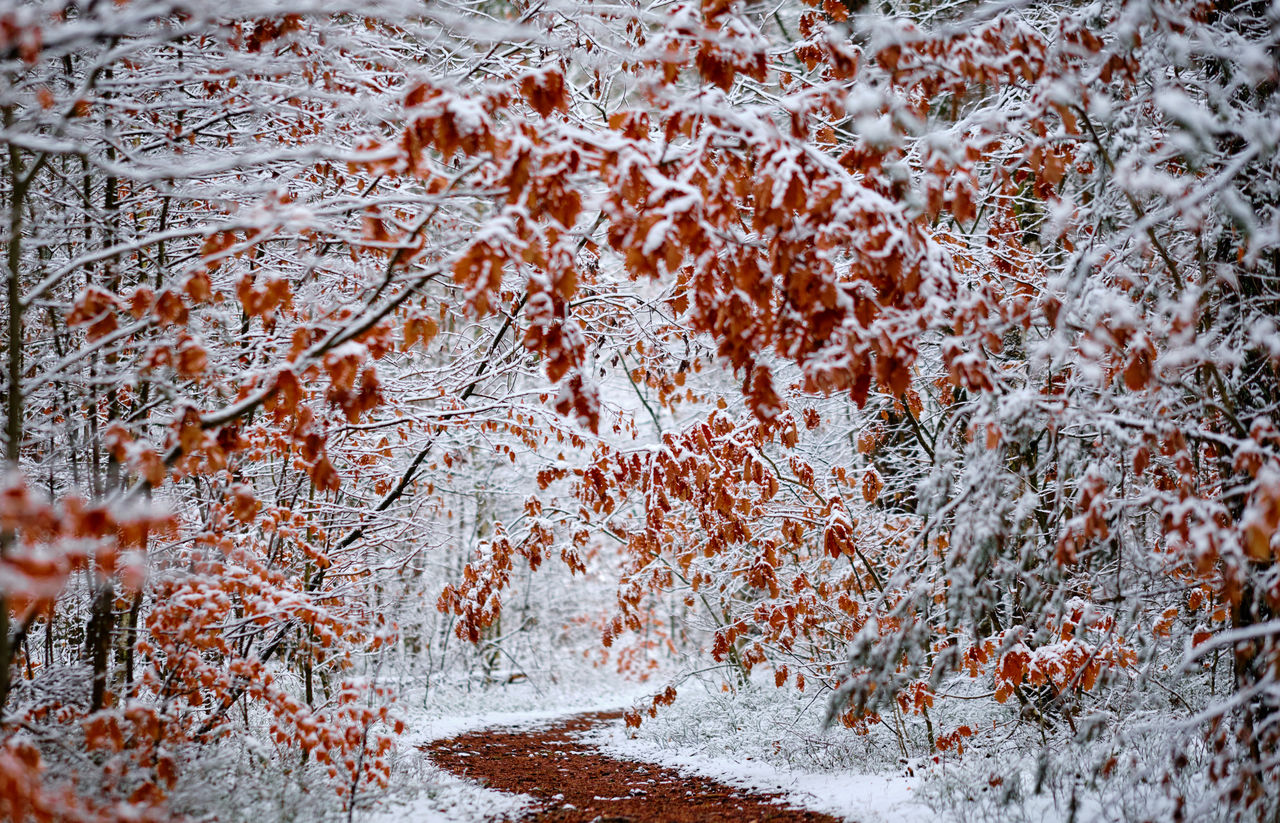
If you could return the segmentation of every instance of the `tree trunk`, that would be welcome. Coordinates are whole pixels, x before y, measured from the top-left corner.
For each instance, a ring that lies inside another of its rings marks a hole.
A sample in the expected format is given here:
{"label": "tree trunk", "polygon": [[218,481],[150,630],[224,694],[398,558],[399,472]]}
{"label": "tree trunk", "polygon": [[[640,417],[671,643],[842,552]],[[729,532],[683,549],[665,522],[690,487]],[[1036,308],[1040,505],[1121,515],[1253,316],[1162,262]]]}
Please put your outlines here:
{"label": "tree trunk", "polygon": [[110,643],[114,620],[113,621],[114,588],[109,581],[103,581],[96,591],[86,629],[86,644],[85,653],[92,667],[93,673],[90,712],[103,708],[105,701]]}
{"label": "tree trunk", "polygon": [[[18,147],[10,144],[8,152],[8,164],[10,196],[8,217],[6,298],[8,307],[7,318],[7,344],[5,454],[5,473],[18,470],[21,448],[23,413],[23,398],[21,382],[23,346],[23,313],[20,274],[22,218],[26,185]],[[0,711],[6,705],[10,689],[10,669],[13,653],[11,646],[9,604],[0,592]],[[16,537],[12,532],[0,533],[0,559],[8,553]],[[12,110],[7,108],[3,117],[6,128],[12,127]]]}

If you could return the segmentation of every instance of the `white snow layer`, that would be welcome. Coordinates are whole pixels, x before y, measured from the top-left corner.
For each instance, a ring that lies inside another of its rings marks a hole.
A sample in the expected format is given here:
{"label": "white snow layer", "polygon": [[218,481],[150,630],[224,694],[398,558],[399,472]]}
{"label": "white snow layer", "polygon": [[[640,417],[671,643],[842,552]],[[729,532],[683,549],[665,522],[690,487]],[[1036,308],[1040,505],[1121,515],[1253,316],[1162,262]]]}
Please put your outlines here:
{"label": "white snow layer", "polygon": [[736,787],[780,795],[791,805],[861,823],[912,823],[937,820],[937,813],[915,798],[919,780],[905,777],[860,773],[853,771],[806,773],[785,769],[759,761],[742,761],[665,748],[648,741],[629,738],[622,724],[611,724],[584,735],[583,739],[600,747],[603,753],[620,759],[644,761],[674,768],[684,773],[707,777]]}

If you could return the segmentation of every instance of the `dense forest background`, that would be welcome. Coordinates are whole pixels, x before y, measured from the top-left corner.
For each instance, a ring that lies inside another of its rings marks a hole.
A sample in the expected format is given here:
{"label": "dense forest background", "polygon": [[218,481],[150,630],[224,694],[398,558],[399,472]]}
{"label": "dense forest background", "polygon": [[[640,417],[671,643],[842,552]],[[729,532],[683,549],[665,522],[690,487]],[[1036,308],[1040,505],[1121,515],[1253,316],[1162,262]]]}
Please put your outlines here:
{"label": "dense forest background", "polygon": [[[1280,93],[1280,5],[1255,2],[701,2],[200,0],[0,0],[0,198],[4,205],[4,469],[0,484],[0,810],[9,820],[164,820],[179,817],[347,819],[374,808],[397,783],[398,737],[419,713],[500,701],[507,687],[641,682],[648,693],[626,717],[634,729],[717,724],[768,735],[778,756],[816,769],[832,758],[881,770],[951,764],[935,796],[940,812],[1005,819],[1038,795],[1063,817],[1273,820],[1280,811]],[[780,704],[817,707],[803,746],[743,725],[743,715]],[[680,715],[680,694],[708,682],[717,696]]]}

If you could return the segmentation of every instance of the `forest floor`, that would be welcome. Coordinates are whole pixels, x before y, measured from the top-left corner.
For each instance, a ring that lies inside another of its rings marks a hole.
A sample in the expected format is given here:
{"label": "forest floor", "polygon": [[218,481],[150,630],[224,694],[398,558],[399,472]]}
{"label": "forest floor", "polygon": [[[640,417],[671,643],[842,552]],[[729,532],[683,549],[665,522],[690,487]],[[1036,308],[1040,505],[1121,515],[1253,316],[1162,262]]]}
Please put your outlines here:
{"label": "forest floor", "polygon": [[497,689],[436,688],[429,696],[412,683],[398,690],[405,729],[397,747],[389,787],[359,815],[360,823],[490,823],[501,821],[656,821],[727,820],[820,823],[932,823],[939,818],[920,776],[906,773],[893,740],[822,727],[823,704],[815,701],[800,702],[775,687],[771,679],[727,691],[713,680],[687,679],[675,701],[634,729],[624,725],[622,711],[649,703],[656,687],[590,667],[549,678],[511,683]]}
{"label": "forest floor", "polygon": [[481,782],[490,789],[530,796],[534,802],[516,815],[520,820],[554,823],[586,823],[591,820],[618,823],[671,823],[760,821],[770,823],[836,823],[837,819],[823,814],[787,807],[780,796],[746,791],[702,777],[692,776],[658,765],[617,759],[581,739],[581,735],[603,723],[619,720],[622,711],[576,714],[549,725],[486,729],[437,740],[422,747],[438,765],[460,777]]}

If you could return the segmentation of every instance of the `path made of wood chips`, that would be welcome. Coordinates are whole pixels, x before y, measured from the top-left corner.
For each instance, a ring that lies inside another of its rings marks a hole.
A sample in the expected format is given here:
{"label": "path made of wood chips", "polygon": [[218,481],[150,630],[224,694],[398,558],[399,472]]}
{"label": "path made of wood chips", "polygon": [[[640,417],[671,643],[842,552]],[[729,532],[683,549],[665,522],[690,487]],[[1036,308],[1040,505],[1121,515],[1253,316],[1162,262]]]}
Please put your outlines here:
{"label": "path made of wood chips", "polygon": [[501,791],[528,794],[538,803],[518,818],[523,822],[583,823],[839,823],[834,817],[782,806],[777,796],[753,793],[660,766],[616,759],[581,741],[580,734],[598,724],[619,719],[622,712],[598,712],[573,716],[548,727],[486,729],[432,742],[424,748],[438,765],[457,775]]}

